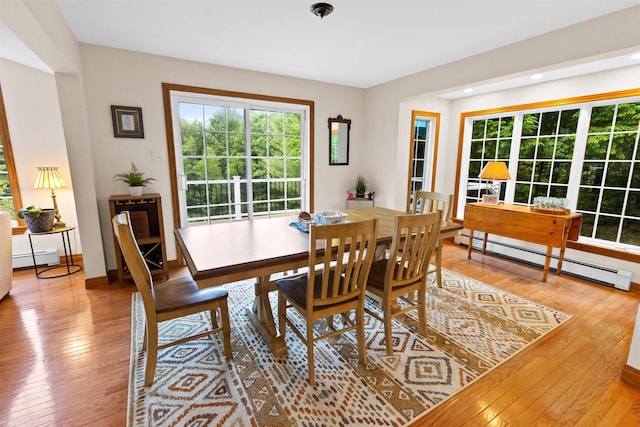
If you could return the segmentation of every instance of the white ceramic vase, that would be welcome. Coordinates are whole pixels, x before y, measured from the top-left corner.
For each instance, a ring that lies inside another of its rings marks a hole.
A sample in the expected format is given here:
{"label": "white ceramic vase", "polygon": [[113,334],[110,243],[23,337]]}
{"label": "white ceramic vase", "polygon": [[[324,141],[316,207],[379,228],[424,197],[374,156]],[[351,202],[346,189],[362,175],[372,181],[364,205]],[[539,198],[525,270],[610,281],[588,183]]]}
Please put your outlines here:
{"label": "white ceramic vase", "polygon": [[131,186],[130,185],[129,190],[131,196],[141,196],[142,194],[143,187],[141,186]]}

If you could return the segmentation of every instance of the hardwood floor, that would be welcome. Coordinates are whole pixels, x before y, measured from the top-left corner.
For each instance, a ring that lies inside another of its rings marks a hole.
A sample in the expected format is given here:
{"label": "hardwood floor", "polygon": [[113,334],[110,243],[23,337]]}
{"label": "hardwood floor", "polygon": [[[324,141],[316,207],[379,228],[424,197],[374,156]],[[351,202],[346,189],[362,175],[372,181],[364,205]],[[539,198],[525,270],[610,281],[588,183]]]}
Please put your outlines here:
{"label": "hardwood floor", "polygon": [[[640,296],[573,278],[550,273],[548,283],[540,283],[541,269],[475,252],[472,260],[466,260],[466,248],[446,244],[443,254],[444,267],[573,315],[570,321],[491,372],[416,422],[415,426],[503,425],[520,426],[579,425],[583,426],[640,425],[640,389],[625,384],[618,378],[625,363]],[[32,269],[15,272],[11,294],[0,302],[0,425],[17,426],[48,425],[124,425],[126,420],[130,333],[130,310],[132,285],[116,283],[101,289],[85,290],[83,274],[49,280],[35,279]],[[171,276],[186,274],[185,270],[171,271]]]}

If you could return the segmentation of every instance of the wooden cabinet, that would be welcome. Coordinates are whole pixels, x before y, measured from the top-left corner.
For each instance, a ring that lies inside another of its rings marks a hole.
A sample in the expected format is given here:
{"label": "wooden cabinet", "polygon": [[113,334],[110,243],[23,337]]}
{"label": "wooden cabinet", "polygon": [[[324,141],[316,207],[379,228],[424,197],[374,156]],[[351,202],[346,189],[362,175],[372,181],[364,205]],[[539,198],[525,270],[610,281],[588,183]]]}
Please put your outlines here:
{"label": "wooden cabinet", "polygon": [[347,198],[345,204],[345,209],[354,209],[366,207],[375,207],[375,197],[369,198],[357,197],[353,199]]}
{"label": "wooden cabinet", "polygon": [[504,204],[490,205],[479,203],[472,203],[465,206],[464,219],[464,227],[470,229],[468,252],[468,259],[471,255],[474,231],[484,231],[483,253],[486,249],[487,237],[489,233],[539,244],[547,246],[546,258],[543,273],[543,281],[546,281],[553,247],[559,247],[560,251],[557,269],[557,273],[560,274],[566,245],[568,240],[577,240],[580,233],[582,215],[578,213],[543,213],[535,212],[528,206]]}
{"label": "wooden cabinet", "polygon": [[[151,273],[155,276],[162,275],[164,279],[168,279],[168,266],[166,256],[166,247],[165,243],[161,199],[160,195],[156,193],[151,193],[139,196],[115,195],[109,198],[111,218],[117,214],[125,211],[129,211],[133,230],[140,249]],[[132,278],[124,261],[118,242],[114,234],[114,243],[116,254],[118,280],[130,279]]]}

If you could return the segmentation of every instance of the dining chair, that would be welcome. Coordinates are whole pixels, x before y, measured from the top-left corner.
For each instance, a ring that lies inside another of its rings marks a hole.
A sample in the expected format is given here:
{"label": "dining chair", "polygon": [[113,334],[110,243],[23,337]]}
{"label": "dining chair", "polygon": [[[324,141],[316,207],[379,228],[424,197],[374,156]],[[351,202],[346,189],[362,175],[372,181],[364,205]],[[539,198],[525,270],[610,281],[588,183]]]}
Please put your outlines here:
{"label": "dining chair", "polygon": [[[392,322],[392,317],[396,317],[414,309],[418,309],[418,333],[424,336],[426,329],[426,283],[429,261],[438,241],[441,224],[441,212],[437,211],[419,215],[400,215],[395,218],[394,230],[389,257],[372,263],[367,283],[366,291],[374,295],[381,303],[382,317],[377,311],[366,309],[367,313],[384,323],[386,349],[388,355],[393,355]],[[403,300],[403,305],[398,304],[399,298]],[[417,298],[413,297],[417,290]]]}
{"label": "dining chair", "polygon": [[[143,346],[147,354],[145,365],[145,386],[150,386],[153,382],[158,354],[159,350],[216,333],[222,332],[224,350],[227,360],[232,358],[230,338],[230,324],[227,301],[228,295],[227,290],[215,287],[200,289],[194,280],[189,277],[182,277],[155,284],[149,269],[138,247],[131,224],[129,212],[125,210],[112,218],[113,229],[126,264],[132,276],[143,302],[145,317],[145,328]],[[212,329],[159,345],[158,324],[165,321],[201,312],[209,311]],[[219,327],[218,313],[222,322]]]}
{"label": "dining chair", "polygon": [[[437,211],[442,211],[442,222],[450,220],[453,203],[453,195],[441,193],[425,191],[416,191],[413,202],[412,209],[410,213],[414,214],[427,213]],[[427,274],[436,273],[436,282],[438,287],[442,288],[441,258],[442,256],[441,247],[441,243],[439,240],[434,251],[435,262],[430,263]]]}
{"label": "dining chair", "polygon": [[[307,345],[309,382],[315,386],[314,355],[314,342],[352,330],[356,330],[356,335],[360,362],[365,366],[367,361],[365,349],[364,330],[364,312],[365,288],[376,247],[378,220],[374,218],[364,221],[331,225],[312,225],[310,229],[308,265],[307,273],[294,277],[277,280],[279,332],[284,338],[288,324],[299,338]],[[290,317],[287,310],[296,310],[306,321],[306,332],[296,326],[297,322]],[[316,335],[314,328],[314,321],[326,318],[329,333]],[[342,315],[342,322],[340,330],[334,327],[333,317],[337,314]],[[349,317],[352,311],[356,311],[354,318]]]}

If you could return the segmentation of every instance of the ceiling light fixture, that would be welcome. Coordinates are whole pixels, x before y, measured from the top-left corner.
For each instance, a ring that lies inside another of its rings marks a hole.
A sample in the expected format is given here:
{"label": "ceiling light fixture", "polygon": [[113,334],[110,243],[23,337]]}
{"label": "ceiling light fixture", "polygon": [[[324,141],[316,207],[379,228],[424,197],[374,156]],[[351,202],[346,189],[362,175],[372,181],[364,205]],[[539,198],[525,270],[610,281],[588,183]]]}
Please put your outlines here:
{"label": "ceiling light fixture", "polygon": [[333,9],[333,5],[326,3],[316,3],[312,5],[310,9],[312,13],[321,18],[321,19],[328,15],[332,13]]}
{"label": "ceiling light fixture", "polygon": [[531,79],[536,80],[538,80],[542,78],[544,76],[541,74],[535,74],[531,76]]}

